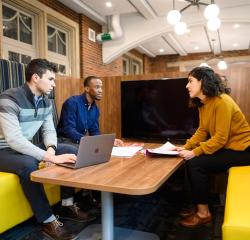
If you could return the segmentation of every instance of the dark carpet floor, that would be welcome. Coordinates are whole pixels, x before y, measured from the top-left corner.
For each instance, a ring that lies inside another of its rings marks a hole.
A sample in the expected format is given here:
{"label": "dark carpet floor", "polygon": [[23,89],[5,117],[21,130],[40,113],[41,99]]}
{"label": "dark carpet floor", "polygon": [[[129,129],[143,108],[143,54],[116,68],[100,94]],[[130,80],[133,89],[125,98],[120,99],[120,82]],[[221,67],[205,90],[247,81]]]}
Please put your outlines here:
{"label": "dark carpet floor", "polygon": [[[179,218],[178,213],[183,207],[188,207],[190,204],[189,191],[184,191],[185,187],[183,187],[181,183],[180,178],[177,173],[170,178],[158,191],[153,194],[142,196],[131,196],[116,194],[114,196],[114,204],[115,226],[124,227],[149,232],[157,234],[161,240],[221,240],[221,228],[223,220],[224,210],[224,206],[221,202],[218,195],[215,194],[211,195],[210,208],[213,218],[212,224],[192,229],[185,228],[178,225]],[[0,240],[49,240],[42,234],[41,227],[36,222],[34,218],[32,218],[25,222],[0,235]],[[69,221],[63,221],[65,227],[76,234],[86,227],[86,223],[80,223]],[[101,223],[100,210],[96,210],[100,212],[94,223]],[[57,205],[53,208],[56,212]]]}

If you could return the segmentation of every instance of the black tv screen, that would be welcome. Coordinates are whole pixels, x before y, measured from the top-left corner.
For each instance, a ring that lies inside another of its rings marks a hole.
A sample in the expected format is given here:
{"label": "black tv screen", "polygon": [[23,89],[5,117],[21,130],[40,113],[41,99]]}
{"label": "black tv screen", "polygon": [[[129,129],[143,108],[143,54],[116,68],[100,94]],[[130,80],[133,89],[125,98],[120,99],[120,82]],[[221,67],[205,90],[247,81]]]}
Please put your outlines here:
{"label": "black tv screen", "polygon": [[189,96],[186,88],[187,78],[179,78],[177,79],[142,80],[132,81],[121,81],[121,106],[122,128],[122,137],[125,138],[151,140],[160,140],[164,141],[168,140],[173,141],[184,141],[192,135],[198,126],[198,109],[189,107]]}

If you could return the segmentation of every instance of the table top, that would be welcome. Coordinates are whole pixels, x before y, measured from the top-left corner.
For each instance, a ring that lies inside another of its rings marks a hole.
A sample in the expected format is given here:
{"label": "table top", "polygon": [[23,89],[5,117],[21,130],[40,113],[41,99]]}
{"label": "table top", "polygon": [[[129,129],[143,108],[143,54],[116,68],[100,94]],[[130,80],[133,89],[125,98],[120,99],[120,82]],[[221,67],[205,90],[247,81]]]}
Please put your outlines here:
{"label": "table top", "polygon": [[[142,195],[152,193],[156,191],[184,162],[182,158],[178,157],[150,157],[138,152],[137,154],[130,158],[120,157],[112,157],[109,162],[79,169],[72,169],[55,165],[32,172],[31,179],[36,182],[49,183],[59,185],[81,188],[94,190],[133,195]],[[159,144],[151,144],[147,143],[143,148],[155,148],[159,146]]]}

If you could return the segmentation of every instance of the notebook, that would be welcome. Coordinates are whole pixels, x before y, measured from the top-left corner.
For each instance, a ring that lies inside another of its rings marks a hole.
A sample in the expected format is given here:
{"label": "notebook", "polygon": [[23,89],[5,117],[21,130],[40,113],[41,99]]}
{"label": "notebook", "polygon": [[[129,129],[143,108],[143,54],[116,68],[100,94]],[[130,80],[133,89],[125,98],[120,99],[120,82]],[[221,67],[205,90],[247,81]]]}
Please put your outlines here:
{"label": "notebook", "polygon": [[77,155],[77,159],[75,163],[61,163],[56,165],[58,165],[66,167],[78,169],[79,168],[90,166],[97,164],[104,163],[109,161],[111,156],[111,152],[113,147],[115,138],[115,134],[102,134],[104,135],[88,136],[82,137],[79,146]]}

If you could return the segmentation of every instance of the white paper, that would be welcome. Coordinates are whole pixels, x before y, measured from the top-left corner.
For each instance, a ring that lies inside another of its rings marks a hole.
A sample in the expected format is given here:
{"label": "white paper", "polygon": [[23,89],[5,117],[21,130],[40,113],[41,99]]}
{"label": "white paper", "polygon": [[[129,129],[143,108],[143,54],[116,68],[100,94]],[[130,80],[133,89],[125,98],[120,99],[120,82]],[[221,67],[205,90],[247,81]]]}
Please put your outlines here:
{"label": "white paper", "polygon": [[150,153],[160,154],[171,155],[178,155],[178,153],[179,152],[172,150],[176,148],[175,147],[172,143],[168,142],[165,143],[165,144],[160,147],[153,149],[148,149],[146,150]]}
{"label": "white paper", "polygon": [[123,147],[113,147],[111,155],[113,156],[124,157],[131,157],[137,153],[138,151],[142,149],[142,146],[127,146]]}

